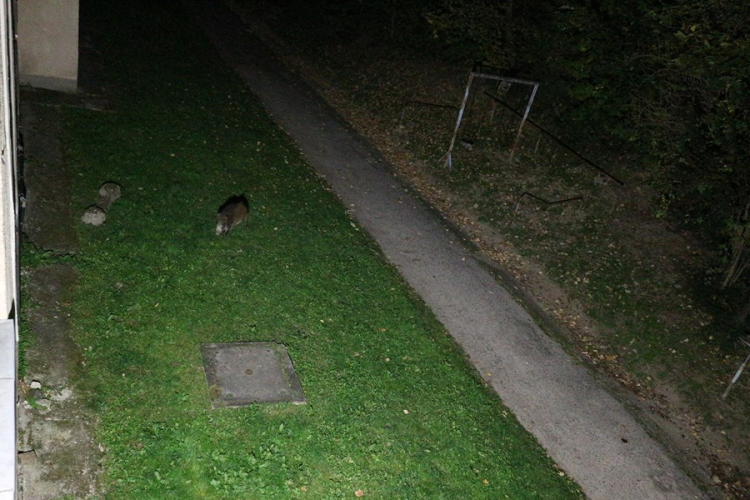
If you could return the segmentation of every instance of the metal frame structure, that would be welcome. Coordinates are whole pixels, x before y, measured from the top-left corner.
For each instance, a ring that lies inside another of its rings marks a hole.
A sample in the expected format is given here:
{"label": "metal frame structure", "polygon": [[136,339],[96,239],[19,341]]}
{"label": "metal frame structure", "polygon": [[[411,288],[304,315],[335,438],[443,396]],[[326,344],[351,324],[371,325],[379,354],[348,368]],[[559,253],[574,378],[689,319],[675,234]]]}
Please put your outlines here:
{"label": "metal frame structure", "polygon": [[539,86],[538,82],[523,80],[495,75],[486,74],[472,71],[469,76],[462,102],[460,106],[456,123],[450,145],[444,156],[446,164],[451,171],[453,166],[452,158],[452,154],[466,107],[473,83],[475,79],[495,80],[512,84],[519,84],[532,86],[532,90],[528,101],[511,150],[510,159],[512,161],[520,139],[522,131],[529,114]]}

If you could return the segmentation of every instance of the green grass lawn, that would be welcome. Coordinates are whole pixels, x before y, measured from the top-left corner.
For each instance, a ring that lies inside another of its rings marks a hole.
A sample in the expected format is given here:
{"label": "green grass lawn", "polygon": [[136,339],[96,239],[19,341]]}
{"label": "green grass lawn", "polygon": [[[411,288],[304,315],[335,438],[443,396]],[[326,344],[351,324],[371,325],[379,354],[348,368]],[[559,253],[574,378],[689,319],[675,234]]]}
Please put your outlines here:
{"label": "green grass lawn", "polygon": [[[80,252],[71,262],[82,272],[71,308],[73,335],[85,356],[80,383],[99,419],[98,438],[105,448],[104,479],[106,498],[181,499],[353,498],[416,499],[582,498],[577,486],[563,474],[476,375],[442,327],[384,259],[372,241],[352,224],[343,206],[318,177],[202,37],[176,1],[106,3],[82,1],[82,19],[95,25],[93,41],[102,54],[115,113],[71,109],[65,113],[67,157],[74,173],[74,207],[80,211],[95,200],[99,185],[110,180],[122,185],[123,197],[114,204],[104,227],[80,226]],[[278,405],[212,410],[198,346],[204,342],[275,341],[287,345],[309,402],[305,406]],[[245,193],[250,203],[250,220],[222,239],[214,235],[215,210],[231,194]]]}

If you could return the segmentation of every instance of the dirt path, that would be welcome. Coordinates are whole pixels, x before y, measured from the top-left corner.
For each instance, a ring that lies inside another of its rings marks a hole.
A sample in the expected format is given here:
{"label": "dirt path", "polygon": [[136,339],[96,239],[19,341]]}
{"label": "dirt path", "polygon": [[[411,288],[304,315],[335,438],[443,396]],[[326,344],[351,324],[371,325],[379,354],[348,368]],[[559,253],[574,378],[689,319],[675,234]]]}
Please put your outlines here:
{"label": "dirt path", "polygon": [[346,126],[306,85],[287,73],[259,40],[248,37],[245,26],[223,7],[198,0],[186,0],[226,61],[236,69],[276,121],[297,141],[301,150],[349,208],[357,221],[376,239],[386,255],[441,320],[489,384],[557,462],[592,499],[678,499],[701,498],[701,493],[616,399],[599,386],[585,369],[574,362],[554,343],[462,243],[460,237],[445,226],[433,212],[398,183],[379,154]]}
{"label": "dirt path", "polygon": [[[19,441],[19,482],[21,499],[38,500],[64,497],[87,498],[95,494],[101,453],[93,439],[94,419],[72,381],[72,376],[79,365],[78,349],[69,335],[67,306],[78,274],[73,267],[54,263],[24,271],[24,314],[34,339],[26,354],[28,369],[21,387],[25,400],[18,407]],[[28,191],[27,208],[23,229],[27,239],[24,243],[38,250],[66,256],[77,251],[77,235],[73,227],[74,215],[70,206],[70,175],[65,168],[60,141],[61,120],[56,106],[35,103],[37,96],[48,101],[49,95],[25,91],[23,95],[22,120],[26,158],[25,178]]]}

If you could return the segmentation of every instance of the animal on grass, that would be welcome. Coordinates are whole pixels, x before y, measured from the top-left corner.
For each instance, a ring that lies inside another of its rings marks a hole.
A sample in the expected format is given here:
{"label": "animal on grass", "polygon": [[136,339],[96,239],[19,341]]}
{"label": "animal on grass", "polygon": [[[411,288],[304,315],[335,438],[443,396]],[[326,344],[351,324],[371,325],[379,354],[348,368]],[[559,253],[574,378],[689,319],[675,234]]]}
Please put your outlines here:
{"label": "animal on grass", "polygon": [[248,215],[248,201],[244,195],[234,195],[227,199],[219,208],[216,218],[216,235],[219,236],[225,235],[236,226],[246,220]]}

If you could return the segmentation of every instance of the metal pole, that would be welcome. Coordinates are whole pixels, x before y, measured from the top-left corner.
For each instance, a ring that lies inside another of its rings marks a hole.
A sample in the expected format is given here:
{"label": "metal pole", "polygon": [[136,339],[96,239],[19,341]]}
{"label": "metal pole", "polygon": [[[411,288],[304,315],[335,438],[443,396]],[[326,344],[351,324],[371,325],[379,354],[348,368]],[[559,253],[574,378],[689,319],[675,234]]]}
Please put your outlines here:
{"label": "metal pole", "polygon": [[534,84],[534,86],[530,98],[528,102],[517,133],[513,146],[510,153],[510,162],[512,162],[515,153],[517,149],[521,134],[524,126],[527,119],[537,91],[538,89],[538,84]]}
{"label": "metal pole", "polygon": [[[724,392],[721,397],[722,399],[726,399],[731,389],[735,384],[750,361],[750,355],[748,355],[735,374]],[[750,346],[750,343],[743,341],[746,345]]]}
{"label": "metal pole", "polygon": [[536,82],[524,80],[493,75],[481,73],[472,72],[472,75],[481,78],[496,80],[501,81],[507,81],[507,82],[523,84],[534,86],[538,86],[540,83]]}
{"label": "metal pole", "polygon": [[460,126],[463,115],[469,95],[474,76],[475,74],[472,72],[469,77],[462,103],[460,107],[456,124],[451,142],[447,152],[445,156],[446,158],[446,164],[451,171],[452,169],[452,152],[454,148],[456,139]]}

